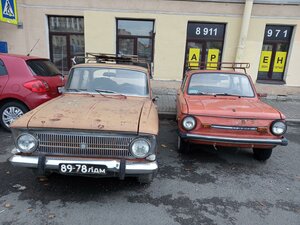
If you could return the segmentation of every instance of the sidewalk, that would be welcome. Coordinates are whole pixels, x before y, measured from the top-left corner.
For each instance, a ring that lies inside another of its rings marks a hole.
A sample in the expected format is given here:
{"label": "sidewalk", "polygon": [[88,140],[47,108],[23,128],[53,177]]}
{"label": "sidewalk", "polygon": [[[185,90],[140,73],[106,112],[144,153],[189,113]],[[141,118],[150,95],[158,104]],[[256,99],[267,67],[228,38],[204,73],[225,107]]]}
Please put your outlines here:
{"label": "sidewalk", "polygon": [[[300,87],[292,87],[280,85],[256,84],[257,92],[262,93],[266,93],[269,95],[261,100],[278,109],[286,115],[288,122],[293,123],[300,123]],[[176,112],[176,93],[179,88],[181,83],[178,81],[168,81],[152,80],[151,83],[152,85],[153,95],[159,97],[157,104],[158,104],[158,108],[159,114],[161,118],[175,118]]]}

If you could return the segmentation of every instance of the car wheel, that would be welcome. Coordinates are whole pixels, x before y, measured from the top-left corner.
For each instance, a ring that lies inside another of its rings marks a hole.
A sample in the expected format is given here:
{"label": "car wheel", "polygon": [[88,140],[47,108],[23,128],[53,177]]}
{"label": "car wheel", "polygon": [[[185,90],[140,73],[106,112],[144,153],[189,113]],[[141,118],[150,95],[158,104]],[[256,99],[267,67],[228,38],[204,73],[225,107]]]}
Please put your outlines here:
{"label": "car wheel", "polygon": [[178,137],[178,152],[186,154],[190,152],[191,150],[191,144],[189,142],[185,141],[179,136]]}
{"label": "car wheel", "polygon": [[254,158],[260,161],[265,161],[270,158],[270,157],[272,153],[272,149],[267,149],[253,148],[253,154]]}
{"label": "car wheel", "polygon": [[1,118],[0,119],[0,123],[3,128],[8,131],[10,131],[9,125],[16,119],[24,114],[28,111],[28,108],[24,105],[18,102],[7,102],[9,103],[5,103],[0,109],[0,114]]}
{"label": "car wheel", "polygon": [[147,174],[145,175],[140,175],[138,178],[138,182],[142,184],[148,184],[152,182],[154,177],[154,174]]}

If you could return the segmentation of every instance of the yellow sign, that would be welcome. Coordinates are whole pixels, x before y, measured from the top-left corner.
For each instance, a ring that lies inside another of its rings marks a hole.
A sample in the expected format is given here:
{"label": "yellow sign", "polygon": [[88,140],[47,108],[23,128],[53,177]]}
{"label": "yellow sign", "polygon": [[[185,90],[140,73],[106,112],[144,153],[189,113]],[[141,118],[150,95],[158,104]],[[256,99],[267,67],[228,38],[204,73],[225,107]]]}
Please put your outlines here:
{"label": "yellow sign", "polygon": [[188,65],[190,67],[199,67],[200,55],[200,49],[198,48],[190,48],[189,51],[188,62],[189,60]]}
{"label": "yellow sign", "polygon": [[286,59],[287,52],[277,51],[275,55],[273,70],[273,72],[277,72],[281,73],[284,72],[284,68]]}
{"label": "yellow sign", "polygon": [[218,68],[218,64],[216,63],[218,63],[219,55],[219,49],[209,49],[208,51],[207,64],[206,66],[208,70],[214,70]]}
{"label": "yellow sign", "polygon": [[1,9],[0,16],[0,21],[1,21],[17,25],[18,23],[18,18],[17,9],[16,0],[0,0],[0,11]]}
{"label": "yellow sign", "polygon": [[270,68],[271,59],[272,53],[272,51],[262,51],[261,54],[259,68],[259,72],[268,72]]}

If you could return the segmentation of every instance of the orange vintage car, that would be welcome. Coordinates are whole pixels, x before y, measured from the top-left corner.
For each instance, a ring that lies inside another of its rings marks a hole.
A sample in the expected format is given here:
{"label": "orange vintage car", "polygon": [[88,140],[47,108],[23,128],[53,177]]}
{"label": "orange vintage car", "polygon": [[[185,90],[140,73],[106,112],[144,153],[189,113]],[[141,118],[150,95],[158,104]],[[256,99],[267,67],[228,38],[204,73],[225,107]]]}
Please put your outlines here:
{"label": "orange vintage car", "polygon": [[[271,156],[273,148],[278,145],[286,146],[289,142],[283,136],[287,129],[284,115],[279,111],[261,101],[260,96],[256,91],[250,76],[243,72],[238,72],[226,70],[197,70],[188,70],[185,74],[182,84],[177,96],[177,116],[179,133],[178,138],[178,150],[181,152],[189,152],[191,143],[200,144],[206,144],[216,146],[228,146],[246,148],[253,148],[253,157],[264,162]],[[240,68],[246,68],[242,64],[231,64],[233,69]]]}
{"label": "orange vintage car", "polygon": [[157,148],[156,139],[158,132],[158,118],[157,109],[151,94],[150,77],[148,70],[140,66],[119,64],[118,62],[136,64],[128,58],[98,55],[94,55],[95,60],[90,60],[89,63],[75,65],[70,71],[64,94],[38,107],[20,118],[13,123],[11,128],[15,142],[14,154],[9,160],[14,166],[27,167],[36,170],[40,176],[52,172],[56,172],[66,175],[70,174],[103,177],[118,177],[122,179],[128,176],[135,176],[142,184],[151,182],[159,167],[156,160]]}

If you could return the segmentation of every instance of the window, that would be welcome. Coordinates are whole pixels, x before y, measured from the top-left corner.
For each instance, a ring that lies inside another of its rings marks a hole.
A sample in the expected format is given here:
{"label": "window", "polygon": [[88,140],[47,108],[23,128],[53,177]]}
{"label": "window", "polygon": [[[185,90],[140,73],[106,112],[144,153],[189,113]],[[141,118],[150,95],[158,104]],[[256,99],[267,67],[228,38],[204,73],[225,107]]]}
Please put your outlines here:
{"label": "window", "polygon": [[136,55],[139,57],[146,59],[146,61],[150,63],[153,62],[153,51],[154,35],[153,31],[154,27],[154,20],[133,20],[117,19],[117,53],[120,54]]}
{"label": "window", "polygon": [[59,70],[57,69],[53,63],[48,60],[29,60],[26,62],[33,74],[39,76],[55,76],[61,74]]}
{"label": "window", "polygon": [[72,65],[71,59],[75,56],[84,56],[85,52],[84,43],[84,21],[83,17],[55,16],[48,16],[49,31],[50,49],[50,58],[58,68],[63,74],[67,74]]}
{"label": "window", "polygon": [[3,75],[7,75],[8,73],[5,66],[3,61],[0,59],[0,76]]}
{"label": "window", "polygon": [[[204,23],[188,22],[187,35],[186,52],[185,67],[186,70],[188,66],[195,67],[199,67],[202,69],[218,69],[217,63],[221,62],[223,47],[225,28],[225,24],[211,23]],[[199,66],[199,62],[203,62],[200,64]]]}
{"label": "window", "polygon": [[267,25],[265,29],[264,40],[263,47],[262,48],[259,67],[257,80],[281,81],[283,81],[284,72],[290,43],[291,36],[293,31],[293,27],[291,26]]}

